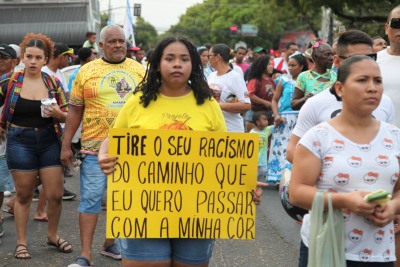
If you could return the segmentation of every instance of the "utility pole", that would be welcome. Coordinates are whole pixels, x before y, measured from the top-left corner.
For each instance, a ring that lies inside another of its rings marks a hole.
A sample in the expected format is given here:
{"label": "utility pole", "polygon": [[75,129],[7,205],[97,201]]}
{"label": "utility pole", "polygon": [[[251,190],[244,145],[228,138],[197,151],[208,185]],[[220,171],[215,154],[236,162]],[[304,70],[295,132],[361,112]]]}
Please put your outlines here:
{"label": "utility pole", "polygon": [[111,9],[112,11],[111,4],[111,0],[109,0],[108,12],[107,25],[108,25],[112,24],[111,15]]}

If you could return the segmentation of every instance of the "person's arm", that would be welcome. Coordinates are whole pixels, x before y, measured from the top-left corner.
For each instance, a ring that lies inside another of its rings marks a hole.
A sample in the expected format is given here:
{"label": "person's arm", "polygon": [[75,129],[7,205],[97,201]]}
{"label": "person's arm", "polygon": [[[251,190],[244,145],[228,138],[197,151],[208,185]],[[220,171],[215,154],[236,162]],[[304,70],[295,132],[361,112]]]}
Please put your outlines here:
{"label": "person's arm", "polygon": [[82,120],[84,110],[84,106],[80,106],[70,105],[68,113],[66,117],[66,122],[62,142],[61,153],[60,157],[62,164],[66,169],[70,169],[72,165],[73,159],[73,153],[71,149],[71,143],[72,139],[80,124]]}
{"label": "person's arm", "polygon": [[292,133],[288,144],[286,150],[286,159],[291,163],[293,163],[294,154],[296,149],[296,147],[300,139],[301,138]]}
{"label": "person's arm", "polygon": [[[322,166],[322,161],[307,148],[301,144],[296,149],[289,187],[290,203],[295,206],[310,210],[312,205],[313,199],[317,189],[315,185],[321,172]],[[352,212],[360,216],[368,216],[373,214],[377,204],[375,203],[369,203],[364,200],[364,196],[369,192],[361,191],[354,191],[347,193],[332,193],[332,201],[333,207],[338,209],[343,208],[347,208]],[[325,197],[325,208],[327,208],[327,197]]]}
{"label": "person's arm", "polygon": [[285,123],[286,121],[284,118],[280,117],[278,109],[278,103],[282,95],[283,90],[282,79],[280,79],[278,83],[274,92],[273,97],[271,103],[271,107],[274,115],[275,125],[278,126],[282,123]]}
{"label": "person's arm", "polygon": [[[382,227],[390,223],[394,220],[396,214],[400,214],[400,180],[398,180],[395,185],[393,191],[393,196],[391,200],[384,206],[379,206],[376,208],[374,213],[370,216],[368,218],[374,225],[378,227]],[[399,161],[399,156],[398,159]]]}
{"label": "person's arm", "polygon": [[271,108],[271,102],[270,102],[259,97],[254,94],[251,94],[250,97],[250,99],[252,103],[264,105],[267,108]]}
{"label": "person's arm", "polygon": [[221,110],[234,113],[243,113],[250,109],[251,108],[251,104],[250,103],[236,102],[234,103],[220,103],[220,106]]}
{"label": "person's arm", "polygon": [[300,110],[301,108],[304,104],[308,98],[312,96],[312,94],[305,96],[303,91],[296,87],[292,98],[291,104],[291,108],[294,110]]}

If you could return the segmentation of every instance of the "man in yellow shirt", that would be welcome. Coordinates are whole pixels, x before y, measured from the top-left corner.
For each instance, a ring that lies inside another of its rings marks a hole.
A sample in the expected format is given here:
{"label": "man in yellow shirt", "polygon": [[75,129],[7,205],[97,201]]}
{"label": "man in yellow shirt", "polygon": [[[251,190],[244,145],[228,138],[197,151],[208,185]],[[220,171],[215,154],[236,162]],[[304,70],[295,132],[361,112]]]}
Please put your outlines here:
{"label": "man in yellow shirt", "polygon": [[[93,238],[98,218],[98,214],[101,210],[101,203],[106,186],[107,178],[100,169],[97,159],[98,150],[102,142],[107,136],[120,110],[144,76],[144,68],[139,63],[126,57],[126,43],[123,30],[119,25],[110,25],[101,29],[99,46],[103,51],[103,58],[92,61],[82,66],[75,79],[70,98],[70,110],[67,116],[61,154],[62,163],[67,168],[71,168],[73,154],[71,150],[71,139],[82,121],[81,154],[82,161],[80,173],[81,191],[79,209],[79,220],[82,251],[80,256],[68,267],[93,266],[93,261],[91,250]],[[121,260],[119,249],[113,239],[106,239],[103,245],[102,255],[110,257],[116,260]]]}

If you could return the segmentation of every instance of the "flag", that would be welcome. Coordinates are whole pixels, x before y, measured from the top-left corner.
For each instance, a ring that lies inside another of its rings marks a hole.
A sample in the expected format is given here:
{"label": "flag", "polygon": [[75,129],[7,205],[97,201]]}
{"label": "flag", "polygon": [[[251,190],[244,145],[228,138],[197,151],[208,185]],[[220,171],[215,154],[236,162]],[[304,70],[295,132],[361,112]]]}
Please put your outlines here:
{"label": "flag", "polygon": [[126,11],[126,15],[123,29],[124,29],[125,38],[133,45],[131,46],[136,46],[135,42],[134,33],[133,19],[131,11],[131,6],[130,8],[129,0],[127,0]]}

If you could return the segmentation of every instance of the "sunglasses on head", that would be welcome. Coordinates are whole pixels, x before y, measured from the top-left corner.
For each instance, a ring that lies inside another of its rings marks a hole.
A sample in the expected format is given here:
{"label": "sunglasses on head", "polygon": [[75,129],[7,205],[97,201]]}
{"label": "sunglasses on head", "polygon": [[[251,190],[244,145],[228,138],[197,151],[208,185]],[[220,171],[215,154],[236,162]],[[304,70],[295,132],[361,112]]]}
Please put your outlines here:
{"label": "sunglasses on head", "polygon": [[[361,56],[365,56],[369,57],[375,61],[377,60],[377,53],[371,53],[373,54],[358,55]],[[338,55],[339,58],[344,59],[350,58],[352,56],[356,56],[356,54],[352,55],[346,56],[342,56]]]}
{"label": "sunglasses on head", "polygon": [[400,18],[392,18],[390,22],[389,23],[390,28],[396,29],[400,29]]}

